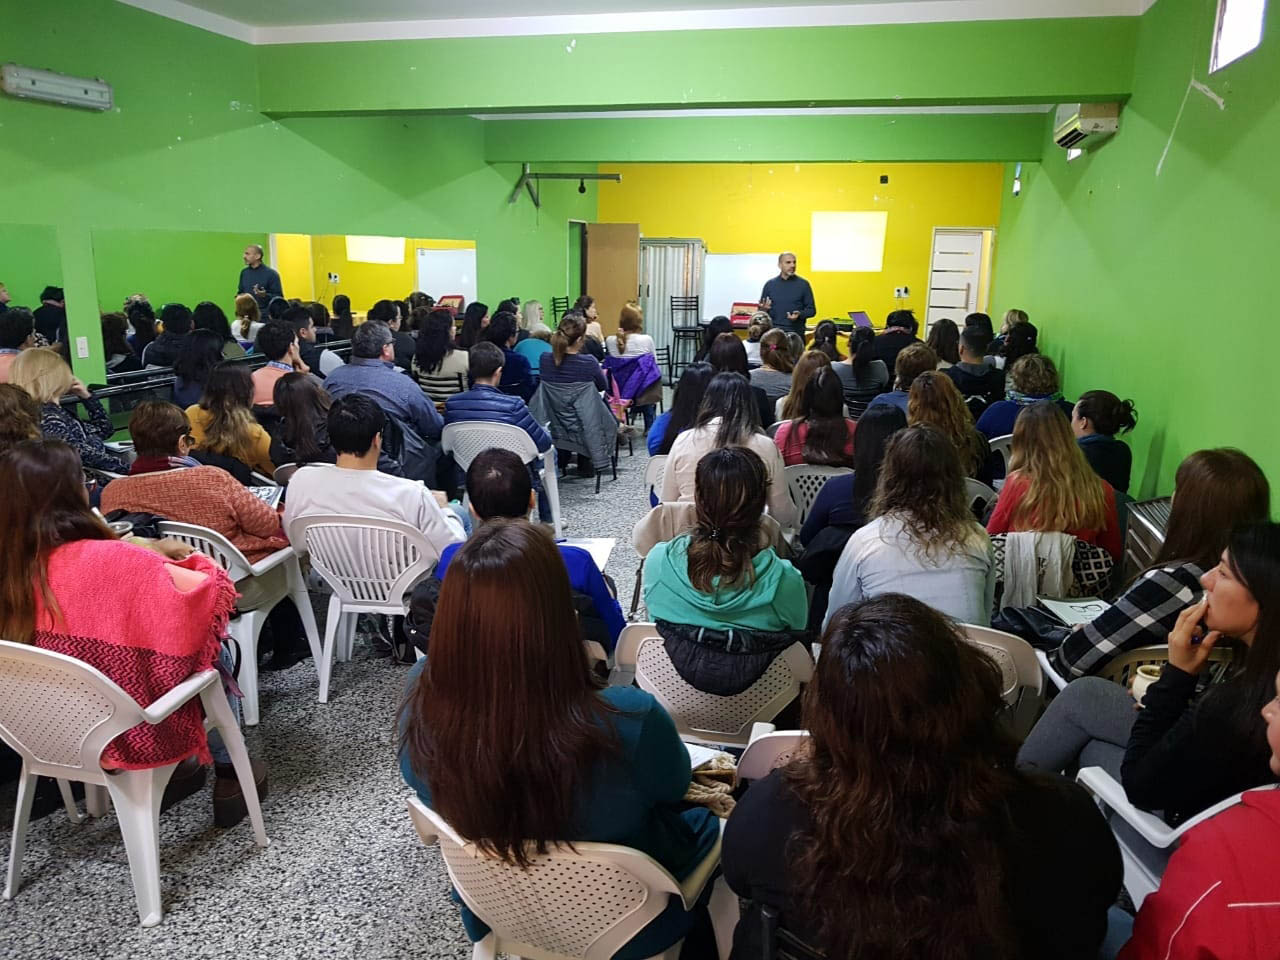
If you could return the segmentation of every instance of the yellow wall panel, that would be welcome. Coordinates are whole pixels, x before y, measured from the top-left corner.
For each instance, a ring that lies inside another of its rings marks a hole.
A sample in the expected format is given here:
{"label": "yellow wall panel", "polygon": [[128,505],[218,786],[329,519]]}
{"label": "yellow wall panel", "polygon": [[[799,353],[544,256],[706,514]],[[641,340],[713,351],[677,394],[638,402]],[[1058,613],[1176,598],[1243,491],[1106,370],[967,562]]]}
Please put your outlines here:
{"label": "yellow wall panel", "polygon": [[[906,285],[912,294],[905,302],[924,323],[933,227],[996,227],[1000,218],[1004,167],[999,164],[894,164],[872,163],[815,164],[608,164],[607,170],[622,173],[622,183],[599,183],[599,222],[639,222],[643,236],[701,238],[710,253],[722,254],[794,251],[798,258],[798,272],[812,283],[819,318],[844,317],[848,310],[865,309],[879,325],[896,304],[892,289]],[[882,272],[876,273],[815,272],[810,269],[811,214],[816,211],[875,211],[888,212]]]}

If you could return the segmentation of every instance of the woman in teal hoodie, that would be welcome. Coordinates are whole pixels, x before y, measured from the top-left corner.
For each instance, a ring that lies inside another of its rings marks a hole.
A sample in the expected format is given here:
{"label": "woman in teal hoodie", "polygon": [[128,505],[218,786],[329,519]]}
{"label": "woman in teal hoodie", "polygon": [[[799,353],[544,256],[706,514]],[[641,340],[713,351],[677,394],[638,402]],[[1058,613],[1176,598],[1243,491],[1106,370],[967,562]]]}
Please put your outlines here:
{"label": "woman in teal hoodie", "polygon": [[699,461],[695,477],[696,529],[652,548],[646,559],[643,579],[645,605],[661,632],[676,668],[689,683],[706,692],[729,695],[750,686],[781,651],[798,639],[793,632],[805,629],[808,613],[807,593],[800,572],[774,552],[761,526],[769,478],[763,460],[749,448],[731,447],[711,451]]}

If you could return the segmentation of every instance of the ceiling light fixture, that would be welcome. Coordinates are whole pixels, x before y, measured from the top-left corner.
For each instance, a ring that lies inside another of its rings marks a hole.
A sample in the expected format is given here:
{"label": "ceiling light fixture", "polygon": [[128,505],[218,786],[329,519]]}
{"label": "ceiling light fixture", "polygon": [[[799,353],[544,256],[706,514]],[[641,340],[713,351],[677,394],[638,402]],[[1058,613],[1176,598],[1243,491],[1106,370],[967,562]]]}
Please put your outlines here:
{"label": "ceiling light fixture", "polygon": [[530,171],[530,164],[526,163],[522,165],[522,173],[507,201],[514,205],[522,189],[526,189],[536,208],[540,208],[540,200],[536,184],[539,180],[579,180],[578,193],[586,194],[586,181],[607,181],[620,183],[622,179],[620,174],[591,172],[587,173],[572,172],[540,173]]}

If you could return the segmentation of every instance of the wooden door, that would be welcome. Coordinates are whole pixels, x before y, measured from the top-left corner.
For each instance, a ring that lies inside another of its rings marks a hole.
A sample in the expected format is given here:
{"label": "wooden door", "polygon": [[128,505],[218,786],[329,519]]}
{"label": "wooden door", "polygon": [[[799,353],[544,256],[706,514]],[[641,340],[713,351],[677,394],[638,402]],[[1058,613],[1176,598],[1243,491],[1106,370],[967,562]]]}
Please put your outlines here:
{"label": "wooden door", "polygon": [[638,298],[639,244],[640,232],[638,223],[589,223],[586,227],[586,275],[584,279],[585,292],[595,298],[599,322],[606,336],[616,333],[621,309],[625,303]]}

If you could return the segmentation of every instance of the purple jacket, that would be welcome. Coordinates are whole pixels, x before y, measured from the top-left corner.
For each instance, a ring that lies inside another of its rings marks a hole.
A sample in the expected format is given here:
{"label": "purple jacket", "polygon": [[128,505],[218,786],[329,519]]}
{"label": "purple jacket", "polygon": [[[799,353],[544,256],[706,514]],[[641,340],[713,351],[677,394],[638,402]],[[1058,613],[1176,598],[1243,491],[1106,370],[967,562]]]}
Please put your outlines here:
{"label": "purple jacket", "polygon": [[646,353],[636,356],[621,357],[607,356],[602,365],[614,378],[622,398],[632,400],[640,396],[662,377],[653,354]]}

